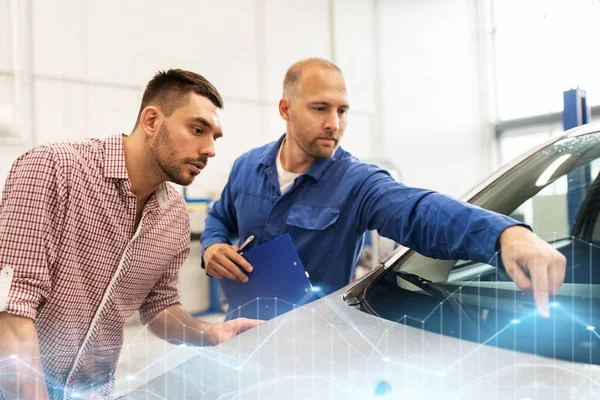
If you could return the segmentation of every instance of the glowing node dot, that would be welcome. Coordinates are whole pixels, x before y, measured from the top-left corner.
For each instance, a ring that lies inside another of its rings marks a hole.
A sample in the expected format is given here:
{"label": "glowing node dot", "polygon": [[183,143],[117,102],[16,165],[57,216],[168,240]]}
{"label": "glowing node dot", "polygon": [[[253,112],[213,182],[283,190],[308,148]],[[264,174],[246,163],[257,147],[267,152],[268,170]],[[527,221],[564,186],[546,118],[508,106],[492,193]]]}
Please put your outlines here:
{"label": "glowing node dot", "polygon": [[133,375],[129,375],[126,377],[126,381],[127,380],[131,381],[136,379],[137,378]]}
{"label": "glowing node dot", "polygon": [[383,361],[387,362],[391,360],[390,357],[385,357],[384,356]]}
{"label": "glowing node dot", "polygon": [[443,372],[438,372],[437,375],[441,377],[446,376],[446,372],[441,371]]}
{"label": "glowing node dot", "polygon": [[233,368],[237,371],[241,371],[242,370],[242,366],[237,366]]}
{"label": "glowing node dot", "polygon": [[14,359],[18,358],[17,357],[17,355],[13,354],[14,355],[10,355],[9,358]]}
{"label": "glowing node dot", "polygon": [[559,303],[555,302],[551,302],[550,305],[551,308],[555,308],[559,307]]}
{"label": "glowing node dot", "polygon": [[594,331],[595,329],[595,327],[590,325],[585,328],[590,331]]}
{"label": "glowing node dot", "polygon": [[519,321],[521,320],[516,319],[512,319],[514,320],[511,320],[511,324],[515,324],[515,325],[521,322]]}

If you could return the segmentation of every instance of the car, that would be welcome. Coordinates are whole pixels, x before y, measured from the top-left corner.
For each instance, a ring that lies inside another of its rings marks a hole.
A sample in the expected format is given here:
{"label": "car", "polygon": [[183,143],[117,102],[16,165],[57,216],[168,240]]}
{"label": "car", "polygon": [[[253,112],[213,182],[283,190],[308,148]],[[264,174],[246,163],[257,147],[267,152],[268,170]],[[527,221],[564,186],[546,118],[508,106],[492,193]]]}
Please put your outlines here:
{"label": "car", "polygon": [[600,399],[600,124],[590,124],[566,132],[528,152],[501,169],[464,197],[469,203],[513,217],[526,224],[567,258],[566,278],[557,295],[551,298],[551,316],[547,319],[538,315],[531,293],[521,293],[502,268],[500,253],[488,262],[435,260],[405,248],[398,248],[377,268],[359,280],[336,292],[277,317],[213,348],[185,348],[197,356],[124,395],[124,399],[354,399],[377,398],[466,399]]}

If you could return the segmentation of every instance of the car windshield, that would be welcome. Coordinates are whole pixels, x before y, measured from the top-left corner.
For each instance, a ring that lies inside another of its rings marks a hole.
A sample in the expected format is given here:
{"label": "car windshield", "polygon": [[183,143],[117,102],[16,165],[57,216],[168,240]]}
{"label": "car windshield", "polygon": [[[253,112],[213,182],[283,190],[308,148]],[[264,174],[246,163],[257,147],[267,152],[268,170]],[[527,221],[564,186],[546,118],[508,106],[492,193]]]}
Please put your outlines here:
{"label": "car windshield", "polygon": [[446,335],[504,348],[573,361],[600,364],[600,306],[600,132],[591,134],[567,136],[544,148],[511,169],[471,199],[473,204],[510,216],[532,227],[537,234],[567,257],[567,270],[565,282],[556,297],[551,298],[551,317],[547,319],[538,316],[532,295],[520,292],[499,263],[502,255],[498,254],[487,264],[465,260],[458,261],[435,260],[411,251],[404,256],[384,275],[375,280],[368,288],[360,305],[361,310],[395,322]]}

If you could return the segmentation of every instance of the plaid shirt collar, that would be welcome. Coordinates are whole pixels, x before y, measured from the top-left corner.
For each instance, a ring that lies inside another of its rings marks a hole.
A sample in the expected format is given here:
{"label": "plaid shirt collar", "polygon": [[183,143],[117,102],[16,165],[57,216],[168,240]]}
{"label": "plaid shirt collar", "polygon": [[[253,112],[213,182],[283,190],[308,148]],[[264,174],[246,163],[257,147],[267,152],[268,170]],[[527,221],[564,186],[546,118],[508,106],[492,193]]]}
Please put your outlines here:
{"label": "plaid shirt collar", "polygon": [[[131,184],[128,177],[123,147],[123,134],[109,136],[106,140],[104,159],[104,176],[107,178],[111,178],[125,180],[129,190]],[[155,193],[158,203],[161,208],[167,206],[169,202],[168,196],[167,183],[163,181],[156,189]]]}

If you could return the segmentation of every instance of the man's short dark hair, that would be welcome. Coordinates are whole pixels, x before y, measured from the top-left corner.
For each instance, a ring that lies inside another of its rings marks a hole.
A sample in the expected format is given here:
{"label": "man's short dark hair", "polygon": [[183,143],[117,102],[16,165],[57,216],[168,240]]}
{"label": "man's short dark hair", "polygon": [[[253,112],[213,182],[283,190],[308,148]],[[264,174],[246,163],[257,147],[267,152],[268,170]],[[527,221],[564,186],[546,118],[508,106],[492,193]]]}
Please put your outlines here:
{"label": "man's short dark hair", "polygon": [[175,109],[183,105],[189,92],[194,92],[209,99],[215,106],[221,109],[223,108],[223,100],[217,89],[203,76],[193,72],[180,69],[170,69],[166,71],[159,71],[148,83],[143,95],[141,104],[135,126],[139,124],[140,117],[143,110],[148,106],[154,104],[158,106],[166,116],[170,116]]}

